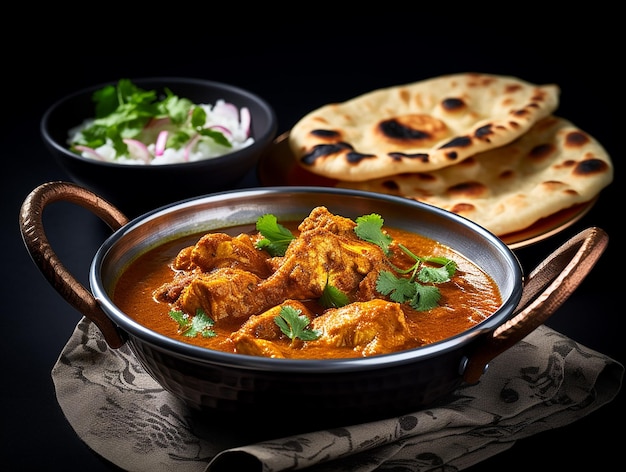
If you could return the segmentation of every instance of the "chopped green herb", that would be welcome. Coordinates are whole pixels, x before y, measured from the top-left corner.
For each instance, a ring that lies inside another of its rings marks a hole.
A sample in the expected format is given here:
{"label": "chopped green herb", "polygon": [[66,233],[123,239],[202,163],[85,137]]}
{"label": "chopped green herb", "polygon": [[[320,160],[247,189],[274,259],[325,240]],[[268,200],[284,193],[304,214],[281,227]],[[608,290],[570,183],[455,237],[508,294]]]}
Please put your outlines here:
{"label": "chopped green herb", "polygon": [[376,290],[383,295],[389,295],[392,301],[403,303],[413,298],[416,292],[416,287],[414,283],[407,278],[399,277],[388,271],[381,271],[377,280]]}
{"label": "chopped green herb", "polygon": [[382,228],[384,221],[380,215],[376,214],[371,214],[358,217],[356,219],[357,226],[355,228],[355,232],[360,239],[367,241],[381,247],[386,255],[388,255],[390,250],[389,246],[392,241],[391,236],[383,232]]}
{"label": "chopped green herb", "polygon": [[309,341],[318,339],[321,335],[321,331],[307,328],[310,322],[309,318],[305,315],[301,315],[302,311],[289,306],[282,306],[279,314],[274,319],[275,322],[284,334],[289,337],[292,341],[298,338],[304,341]]}
{"label": "chopped green herb", "polygon": [[[436,284],[448,282],[455,273],[457,267],[455,262],[447,258],[434,256],[424,257],[417,256],[401,244],[397,246],[407,255],[417,262],[405,270],[391,265],[398,274],[411,274],[409,278],[399,277],[388,271],[381,271],[377,280],[376,290],[383,295],[389,295],[391,300],[400,303],[408,303],[415,309],[419,311],[429,310],[436,307],[441,297],[439,289],[432,285],[423,285],[419,283],[430,284]],[[354,230],[360,238],[377,245],[389,256],[392,238],[382,230],[384,221],[377,213],[356,218],[357,225]],[[424,262],[439,264],[440,267],[425,266]]]}
{"label": "chopped green herb", "polygon": [[350,303],[348,296],[333,285],[328,284],[328,279],[324,289],[322,295],[319,300],[320,304],[325,308],[335,308],[344,306]]}
{"label": "chopped green herb", "polygon": [[429,310],[436,307],[441,297],[441,293],[437,287],[430,285],[421,285],[415,282],[416,293],[410,301],[410,305],[417,311],[422,311]]}
{"label": "chopped green herb", "polygon": [[441,267],[422,266],[418,274],[418,280],[424,283],[444,283],[450,281],[451,276],[454,272],[454,270],[452,274],[450,272],[452,267],[457,267],[453,261],[450,261]]}
{"label": "chopped green herb", "polygon": [[272,256],[284,256],[287,249],[290,243],[295,237],[289,229],[278,223],[275,215],[269,214],[265,214],[257,219],[256,225],[256,229],[265,237],[257,242],[256,247],[260,249],[265,249]]}
{"label": "chopped green herb", "polygon": [[179,324],[178,333],[187,337],[194,337],[198,335],[205,337],[213,337],[217,335],[212,329],[214,322],[202,309],[198,309],[195,316],[191,316],[179,310],[171,310],[168,315]]}

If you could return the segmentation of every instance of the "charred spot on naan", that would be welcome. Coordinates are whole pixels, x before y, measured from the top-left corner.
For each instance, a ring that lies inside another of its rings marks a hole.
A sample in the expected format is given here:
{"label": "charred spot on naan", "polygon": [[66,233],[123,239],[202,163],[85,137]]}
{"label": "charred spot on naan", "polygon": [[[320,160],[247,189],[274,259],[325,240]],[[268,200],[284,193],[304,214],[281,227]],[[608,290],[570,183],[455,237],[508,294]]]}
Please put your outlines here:
{"label": "charred spot on naan", "polygon": [[[435,182],[438,180],[432,173],[404,173],[397,176],[400,179],[407,179],[405,178],[413,179],[415,182],[413,189],[413,194],[419,194],[420,197],[424,197],[430,195],[429,193],[419,188],[420,184],[426,184]],[[401,193],[402,188],[395,177],[393,177],[386,179],[382,179],[380,183],[380,188],[385,190],[386,193],[394,193],[403,196],[407,196]]]}
{"label": "charred spot on naan", "polygon": [[342,140],[342,133],[338,131],[334,130],[326,129],[315,129],[310,131],[311,135],[322,140],[327,140],[330,142],[334,142]]}
{"label": "charred spot on naan", "polygon": [[549,159],[557,150],[556,146],[551,143],[544,143],[536,145],[532,148],[528,154],[528,158],[533,161],[537,162]]}
{"label": "charred spot on naan", "polygon": [[406,114],[384,119],[375,124],[373,134],[378,138],[399,147],[429,146],[444,139],[450,132],[446,124],[442,121],[429,115],[423,114]]}
{"label": "charred spot on naan", "polygon": [[424,153],[414,153],[414,154],[398,152],[391,152],[387,154],[391,159],[397,161],[401,160],[405,158],[410,159],[420,160],[425,163],[427,163],[429,159],[429,155]]}
{"label": "charred spot on naan", "polygon": [[[475,140],[479,140],[487,142],[490,142],[489,137],[495,134],[493,124],[489,123],[478,128],[473,132],[473,135],[457,136],[440,146],[438,149],[442,149],[459,148],[457,149],[469,148],[473,145]],[[446,156],[451,160],[456,160],[459,154],[455,151],[447,151]]]}
{"label": "charred spot on naan", "polygon": [[342,156],[350,164],[357,164],[365,159],[371,158],[375,158],[376,156],[372,154],[364,154],[355,151],[349,143],[341,142],[330,144],[322,144],[314,146],[311,151],[303,155],[301,162],[308,166],[314,166],[318,160],[323,160],[328,158],[332,158],[334,159]]}
{"label": "charred spot on naan", "polygon": [[458,214],[462,216],[468,216],[472,214],[476,209],[476,208],[473,204],[469,203],[457,203],[448,210],[454,213]]}
{"label": "charred spot on naan", "polygon": [[455,97],[446,98],[441,101],[441,108],[446,112],[451,112],[455,113],[462,112],[466,111],[468,107],[466,102],[463,99]]}
{"label": "charred spot on naan", "polygon": [[446,193],[452,196],[459,197],[464,196],[468,198],[478,198],[485,195],[489,193],[489,188],[484,184],[480,182],[472,181],[467,182],[463,182],[452,186],[447,189]]}
{"label": "charred spot on naan", "polygon": [[588,143],[590,139],[588,135],[580,131],[574,131],[566,134],[565,141],[565,147],[582,147]]}
{"label": "charred spot on naan", "polygon": [[580,176],[590,176],[609,173],[611,169],[607,162],[603,160],[595,158],[590,158],[584,160],[577,163],[574,169],[573,174]]}

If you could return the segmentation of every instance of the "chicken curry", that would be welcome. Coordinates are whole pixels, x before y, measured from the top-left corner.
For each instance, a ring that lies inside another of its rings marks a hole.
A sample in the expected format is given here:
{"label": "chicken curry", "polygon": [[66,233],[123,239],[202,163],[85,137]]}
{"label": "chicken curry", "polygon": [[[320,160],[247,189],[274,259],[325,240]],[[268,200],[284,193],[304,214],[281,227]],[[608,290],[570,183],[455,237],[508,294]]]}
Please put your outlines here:
{"label": "chicken curry", "polygon": [[498,287],[489,275],[463,256],[444,245],[418,234],[383,225],[380,215],[366,215],[355,220],[333,214],[324,207],[317,207],[301,222],[277,222],[273,214],[260,217],[255,228],[229,230],[185,237],[153,249],[133,262],[121,276],[114,291],[113,300],[119,308],[144,326],[172,338],[220,351],[278,358],[323,359],[370,356],[414,348],[445,339],[468,329],[490,316],[502,303]]}

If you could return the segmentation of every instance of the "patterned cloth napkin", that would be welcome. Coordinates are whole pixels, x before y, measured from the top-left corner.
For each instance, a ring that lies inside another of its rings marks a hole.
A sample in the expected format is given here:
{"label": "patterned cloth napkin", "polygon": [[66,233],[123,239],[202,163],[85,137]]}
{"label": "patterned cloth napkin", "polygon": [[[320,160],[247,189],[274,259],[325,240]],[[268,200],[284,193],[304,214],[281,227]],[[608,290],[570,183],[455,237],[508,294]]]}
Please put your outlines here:
{"label": "patterned cloth napkin", "polygon": [[136,471],[214,472],[239,470],[268,472],[305,469],[310,472],[396,470],[431,470],[433,466],[448,465],[462,470],[511,447],[516,440],[573,422],[611,401],[621,388],[624,366],[610,358],[587,348],[546,326],[541,326],[517,344],[494,359],[478,384],[459,388],[447,404],[384,420],[276,438],[257,431],[254,438],[245,436],[242,431],[255,429],[248,425],[232,430],[203,420],[182,402],[161,388],[143,369],[126,344],[117,350],[110,349],[95,326],[89,320],[81,319],[51,372],[58,401],[67,419],[80,438],[97,453],[121,468]]}

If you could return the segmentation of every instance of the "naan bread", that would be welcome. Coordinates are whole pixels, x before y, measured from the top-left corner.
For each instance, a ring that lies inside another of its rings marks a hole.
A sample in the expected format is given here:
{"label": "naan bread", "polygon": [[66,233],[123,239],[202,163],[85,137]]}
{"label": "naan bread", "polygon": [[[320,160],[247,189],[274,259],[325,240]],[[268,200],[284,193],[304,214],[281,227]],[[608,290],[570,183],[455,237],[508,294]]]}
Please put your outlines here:
{"label": "naan bread", "polygon": [[339,182],[336,186],[397,195],[428,203],[471,219],[499,236],[525,229],[540,219],[577,204],[590,201],[605,187],[611,183],[613,178],[613,165],[609,155],[599,142],[567,120],[551,115],[537,123],[526,133],[510,144],[482,153],[457,164],[431,172],[404,174],[361,182]]}
{"label": "naan bread", "polygon": [[525,133],[536,122],[549,115],[557,108],[560,90],[557,85],[535,85],[513,77],[472,73],[461,73],[373,91],[342,103],[326,105],[306,115],[297,122],[289,133],[289,146],[298,164],[308,171],[325,177],[351,181],[361,181],[408,172],[424,172],[458,164],[469,157],[508,143]]}

